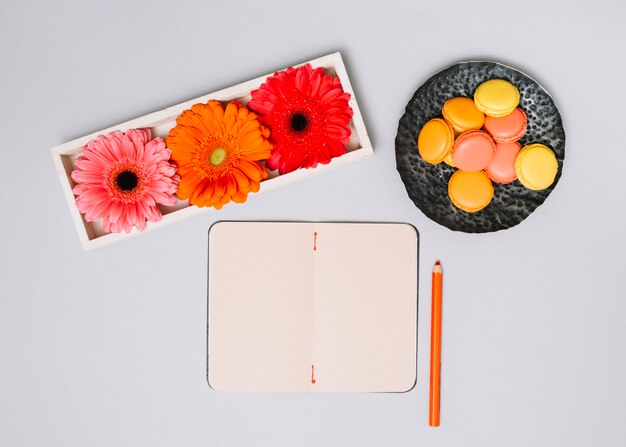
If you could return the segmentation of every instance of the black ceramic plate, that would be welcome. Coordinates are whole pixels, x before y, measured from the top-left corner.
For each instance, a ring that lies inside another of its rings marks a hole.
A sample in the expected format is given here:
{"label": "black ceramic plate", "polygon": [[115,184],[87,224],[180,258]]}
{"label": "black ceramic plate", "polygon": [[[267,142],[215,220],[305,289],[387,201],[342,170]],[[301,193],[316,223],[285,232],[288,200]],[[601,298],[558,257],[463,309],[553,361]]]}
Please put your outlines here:
{"label": "black ceramic plate", "polygon": [[[497,62],[461,62],[447,68],[431,77],[415,92],[399,122],[398,132],[395,140],[397,168],[410,198],[421,211],[432,220],[452,230],[470,233],[485,233],[510,228],[520,223],[542,204],[557,184],[562,172],[565,150],[565,135],[560,114],[554,102],[547,92],[531,78],[514,69]],[[494,197],[488,206],[476,213],[467,213],[455,207],[447,196],[448,180],[456,169],[442,163],[434,166],[423,161],[418,152],[417,139],[422,126],[430,119],[441,116],[441,110],[445,101],[456,96],[472,97],[479,84],[493,78],[505,79],[513,83],[520,91],[520,106],[527,115],[527,131],[519,144],[543,143],[555,152],[558,162],[558,171],[554,183],[546,190],[534,191],[524,187],[518,180],[506,185],[494,184]]]}

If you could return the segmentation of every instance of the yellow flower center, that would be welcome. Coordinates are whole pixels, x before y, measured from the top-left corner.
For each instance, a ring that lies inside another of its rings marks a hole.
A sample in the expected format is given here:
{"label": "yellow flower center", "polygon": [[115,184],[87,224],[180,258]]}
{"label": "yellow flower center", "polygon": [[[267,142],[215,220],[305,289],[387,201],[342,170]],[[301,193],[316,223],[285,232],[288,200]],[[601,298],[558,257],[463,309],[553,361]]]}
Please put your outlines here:
{"label": "yellow flower center", "polygon": [[240,163],[241,151],[238,146],[236,138],[226,135],[208,134],[200,143],[197,147],[193,158],[193,162],[195,169],[202,178],[213,180],[221,177],[229,172]]}
{"label": "yellow flower center", "polygon": [[213,166],[219,166],[225,159],[227,154],[226,150],[222,147],[217,147],[211,152],[210,157],[210,161]]}

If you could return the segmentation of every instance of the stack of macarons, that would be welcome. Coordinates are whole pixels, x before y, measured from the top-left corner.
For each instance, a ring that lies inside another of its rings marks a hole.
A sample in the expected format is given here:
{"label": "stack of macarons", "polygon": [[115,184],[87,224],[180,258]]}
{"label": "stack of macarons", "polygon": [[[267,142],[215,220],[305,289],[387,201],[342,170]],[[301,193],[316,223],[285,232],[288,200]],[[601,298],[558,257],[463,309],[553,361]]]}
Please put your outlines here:
{"label": "stack of macarons", "polygon": [[493,197],[494,191],[492,181],[501,184],[510,183],[517,179],[525,186],[534,190],[546,189],[553,183],[559,167],[554,152],[545,145],[536,143],[523,147],[517,142],[526,133],[527,117],[523,110],[518,107],[520,96],[518,89],[510,82],[500,79],[491,79],[479,85],[474,94],[474,98],[454,97],[445,102],[442,111],[443,118],[434,118],[424,124],[418,138],[418,151],[426,163],[437,164],[443,162],[458,169],[449,180],[448,193],[453,204],[465,212],[476,212],[487,206]]}

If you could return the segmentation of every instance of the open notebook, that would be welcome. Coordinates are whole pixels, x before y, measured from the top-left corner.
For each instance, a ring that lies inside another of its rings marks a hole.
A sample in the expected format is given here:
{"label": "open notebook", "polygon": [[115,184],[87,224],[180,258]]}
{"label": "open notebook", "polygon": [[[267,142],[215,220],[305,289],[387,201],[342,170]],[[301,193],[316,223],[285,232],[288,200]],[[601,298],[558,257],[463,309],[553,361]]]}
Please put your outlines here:
{"label": "open notebook", "polygon": [[208,328],[208,382],[213,389],[225,391],[338,392],[401,392],[411,390],[416,380],[418,237],[416,230],[409,224],[272,222],[218,222],[209,231]]}

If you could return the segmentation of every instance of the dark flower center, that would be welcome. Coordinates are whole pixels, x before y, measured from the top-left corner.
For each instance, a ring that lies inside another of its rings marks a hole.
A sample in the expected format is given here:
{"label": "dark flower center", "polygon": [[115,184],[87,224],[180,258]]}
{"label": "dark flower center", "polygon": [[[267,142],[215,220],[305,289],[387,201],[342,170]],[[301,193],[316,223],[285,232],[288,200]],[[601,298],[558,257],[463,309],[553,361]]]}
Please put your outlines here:
{"label": "dark flower center", "polygon": [[308,120],[304,114],[300,113],[296,113],[292,116],[291,121],[291,126],[294,131],[299,132],[305,130],[308,124]]}
{"label": "dark flower center", "polygon": [[129,171],[123,171],[118,174],[116,180],[117,186],[123,191],[131,191],[136,187],[138,183],[138,179],[137,175],[133,172]]}

